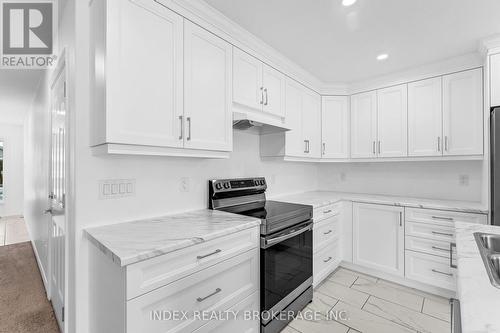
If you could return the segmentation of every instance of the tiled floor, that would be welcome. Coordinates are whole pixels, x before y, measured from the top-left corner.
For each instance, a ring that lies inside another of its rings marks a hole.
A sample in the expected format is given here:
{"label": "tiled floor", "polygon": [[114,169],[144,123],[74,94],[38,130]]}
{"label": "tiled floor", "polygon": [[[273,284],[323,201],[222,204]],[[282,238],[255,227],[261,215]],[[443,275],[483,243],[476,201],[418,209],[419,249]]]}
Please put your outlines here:
{"label": "tiled floor", "polygon": [[24,219],[21,217],[4,217],[0,219],[0,246],[14,244],[29,241],[29,236]]}
{"label": "tiled floor", "polygon": [[431,333],[449,333],[451,329],[450,324],[450,307],[447,299],[409,288],[390,282],[342,268],[339,268],[315,290],[313,302],[307,306],[300,317],[291,322],[289,326],[281,332],[288,333],[337,333],[353,333],[357,332],[368,333],[412,332]]}

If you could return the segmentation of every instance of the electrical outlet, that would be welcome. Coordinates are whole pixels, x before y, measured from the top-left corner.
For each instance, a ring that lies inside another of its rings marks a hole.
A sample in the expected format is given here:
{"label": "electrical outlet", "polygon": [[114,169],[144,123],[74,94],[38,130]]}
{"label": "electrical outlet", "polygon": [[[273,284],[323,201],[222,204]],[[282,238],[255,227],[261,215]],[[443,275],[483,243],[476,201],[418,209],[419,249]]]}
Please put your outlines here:
{"label": "electrical outlet", "polygon": [[342,182],[346,181],[346,174],[343,172],[341,172],[340,175],[340,177],[339,177]]}
{"label": "electrical outlet", "polygon": [[188,177],[182,177],[180,181],[180,191],[183,192],[189,192],[190,188],[190,181]]}
{"label": "electrical outlet", "polygon": [[469,186],[469,175],[459,175],[459,185],[464,186]]}
{"label": "electrical outlet", "polygon": [[101,180],[99,183],[99,199],[113,199],[130,196],[135,196],[135,179],[108,179],[106,180]]}

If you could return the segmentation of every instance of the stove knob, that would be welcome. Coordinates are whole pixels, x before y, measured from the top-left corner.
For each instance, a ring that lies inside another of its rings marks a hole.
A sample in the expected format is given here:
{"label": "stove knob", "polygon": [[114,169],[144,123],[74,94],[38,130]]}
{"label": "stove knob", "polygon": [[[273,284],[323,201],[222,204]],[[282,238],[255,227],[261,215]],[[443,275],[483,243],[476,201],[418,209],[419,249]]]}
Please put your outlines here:
{"label": "stove knob", "polygon": [[230,188],[230,184],[229,183],[225,183],[224,186],[225,189],[229,189]]}
{"label": "stove knob", "polygon": [[217,190],[221,190],[222,188],[222,184],[221,183],[217,183],[216,182],[215,187]]}
{"label": "stove knob", "polygon": [[259,180],[255,180],[254,183],[255,186],[259,186],[260,184]]}
{"label": "stove knob", "polygon": [[265,185],[265,180],[260,180],[260,185]]}

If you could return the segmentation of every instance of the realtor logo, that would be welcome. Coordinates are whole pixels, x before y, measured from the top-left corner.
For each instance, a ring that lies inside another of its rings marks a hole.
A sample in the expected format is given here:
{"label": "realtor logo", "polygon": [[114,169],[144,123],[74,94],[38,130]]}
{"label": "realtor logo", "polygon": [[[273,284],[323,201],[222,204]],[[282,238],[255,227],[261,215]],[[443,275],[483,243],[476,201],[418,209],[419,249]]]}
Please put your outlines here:
{"label": "realtor logo", "polygon": [[1,1],[2,53],[2,59],[1,63],[2,67],[43,68],[51,66],[54,60],[53,54],[54,46],[54,21],[55,17],[54,2],[50,1],[41,1],[33,0],[29,2],[6,0]]}

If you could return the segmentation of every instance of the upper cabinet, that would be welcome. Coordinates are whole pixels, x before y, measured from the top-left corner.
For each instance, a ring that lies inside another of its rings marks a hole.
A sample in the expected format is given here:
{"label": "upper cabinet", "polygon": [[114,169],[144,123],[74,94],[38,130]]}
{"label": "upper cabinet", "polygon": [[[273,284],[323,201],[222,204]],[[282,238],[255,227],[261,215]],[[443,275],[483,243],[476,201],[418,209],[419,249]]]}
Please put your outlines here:
{"label": "upper cabinet", "polygon": [[490,77],[490,107],[500,106],[500,54],[494,54],[490,56],[490,65],[489,69]]}
{"label": "upper cabinet", "polygon": [[437,156],[442,155],[442,78],[438,77],[415,82],[408,83],[408,156]]}
{"label": "upper cabinet", "polygon": [[334,159],[338,158],[343,159],[349,158],[350,152],[350,123],[349,100],[349,96],[322,96],[322,106],[321,110],[322,114],[321,130],[322,136],[322,158],[329,158]]}
{"label": "upper cabinet", "polygon": [[351,96],[351,158],[367,158],[376,157],[377,129],[377,97],[376,90],[364,93],[358,94]]}
{"label": "upper cabinet", "polygon": [[377,132],[378,136],[377,147],[377,152],[379,157],[402,157],[407,156],[407,84],[395,86],[383,89],[377,90]]}
{"label": "upper cabinet", "polygon": [[247,111],[261,111],[270,115],[283,118],[285,114],[284,93],[285,95],[285,75],[237,48],[234,48],[233,55],[233,101],[236,108],[241,108]]}
{"label": "upper cabinet", "polygon": [[305,155],[306,157],[315,158],[321,158],[321,99],[320,95],[306,88],[302,88],[302,133],[306,148]]}
{"label": "upper cabinet", "polygon": [[483,84],[482,68],[443,76],[443,128],[444,144],[443,155],[478,155],[483,154]]}
{"label": "upper cabinet", "polygon": [[177,14],[154,1],[142,0],[126,1],[108,0],[91,2],[91,81],[92,110],[91,115],[92,127],[91,143],[97,153],[142,154],[210,157],[227,157],[227,152],[232,150],[232,115],[231,111],[232,47],[223,40],[187,21]]}

